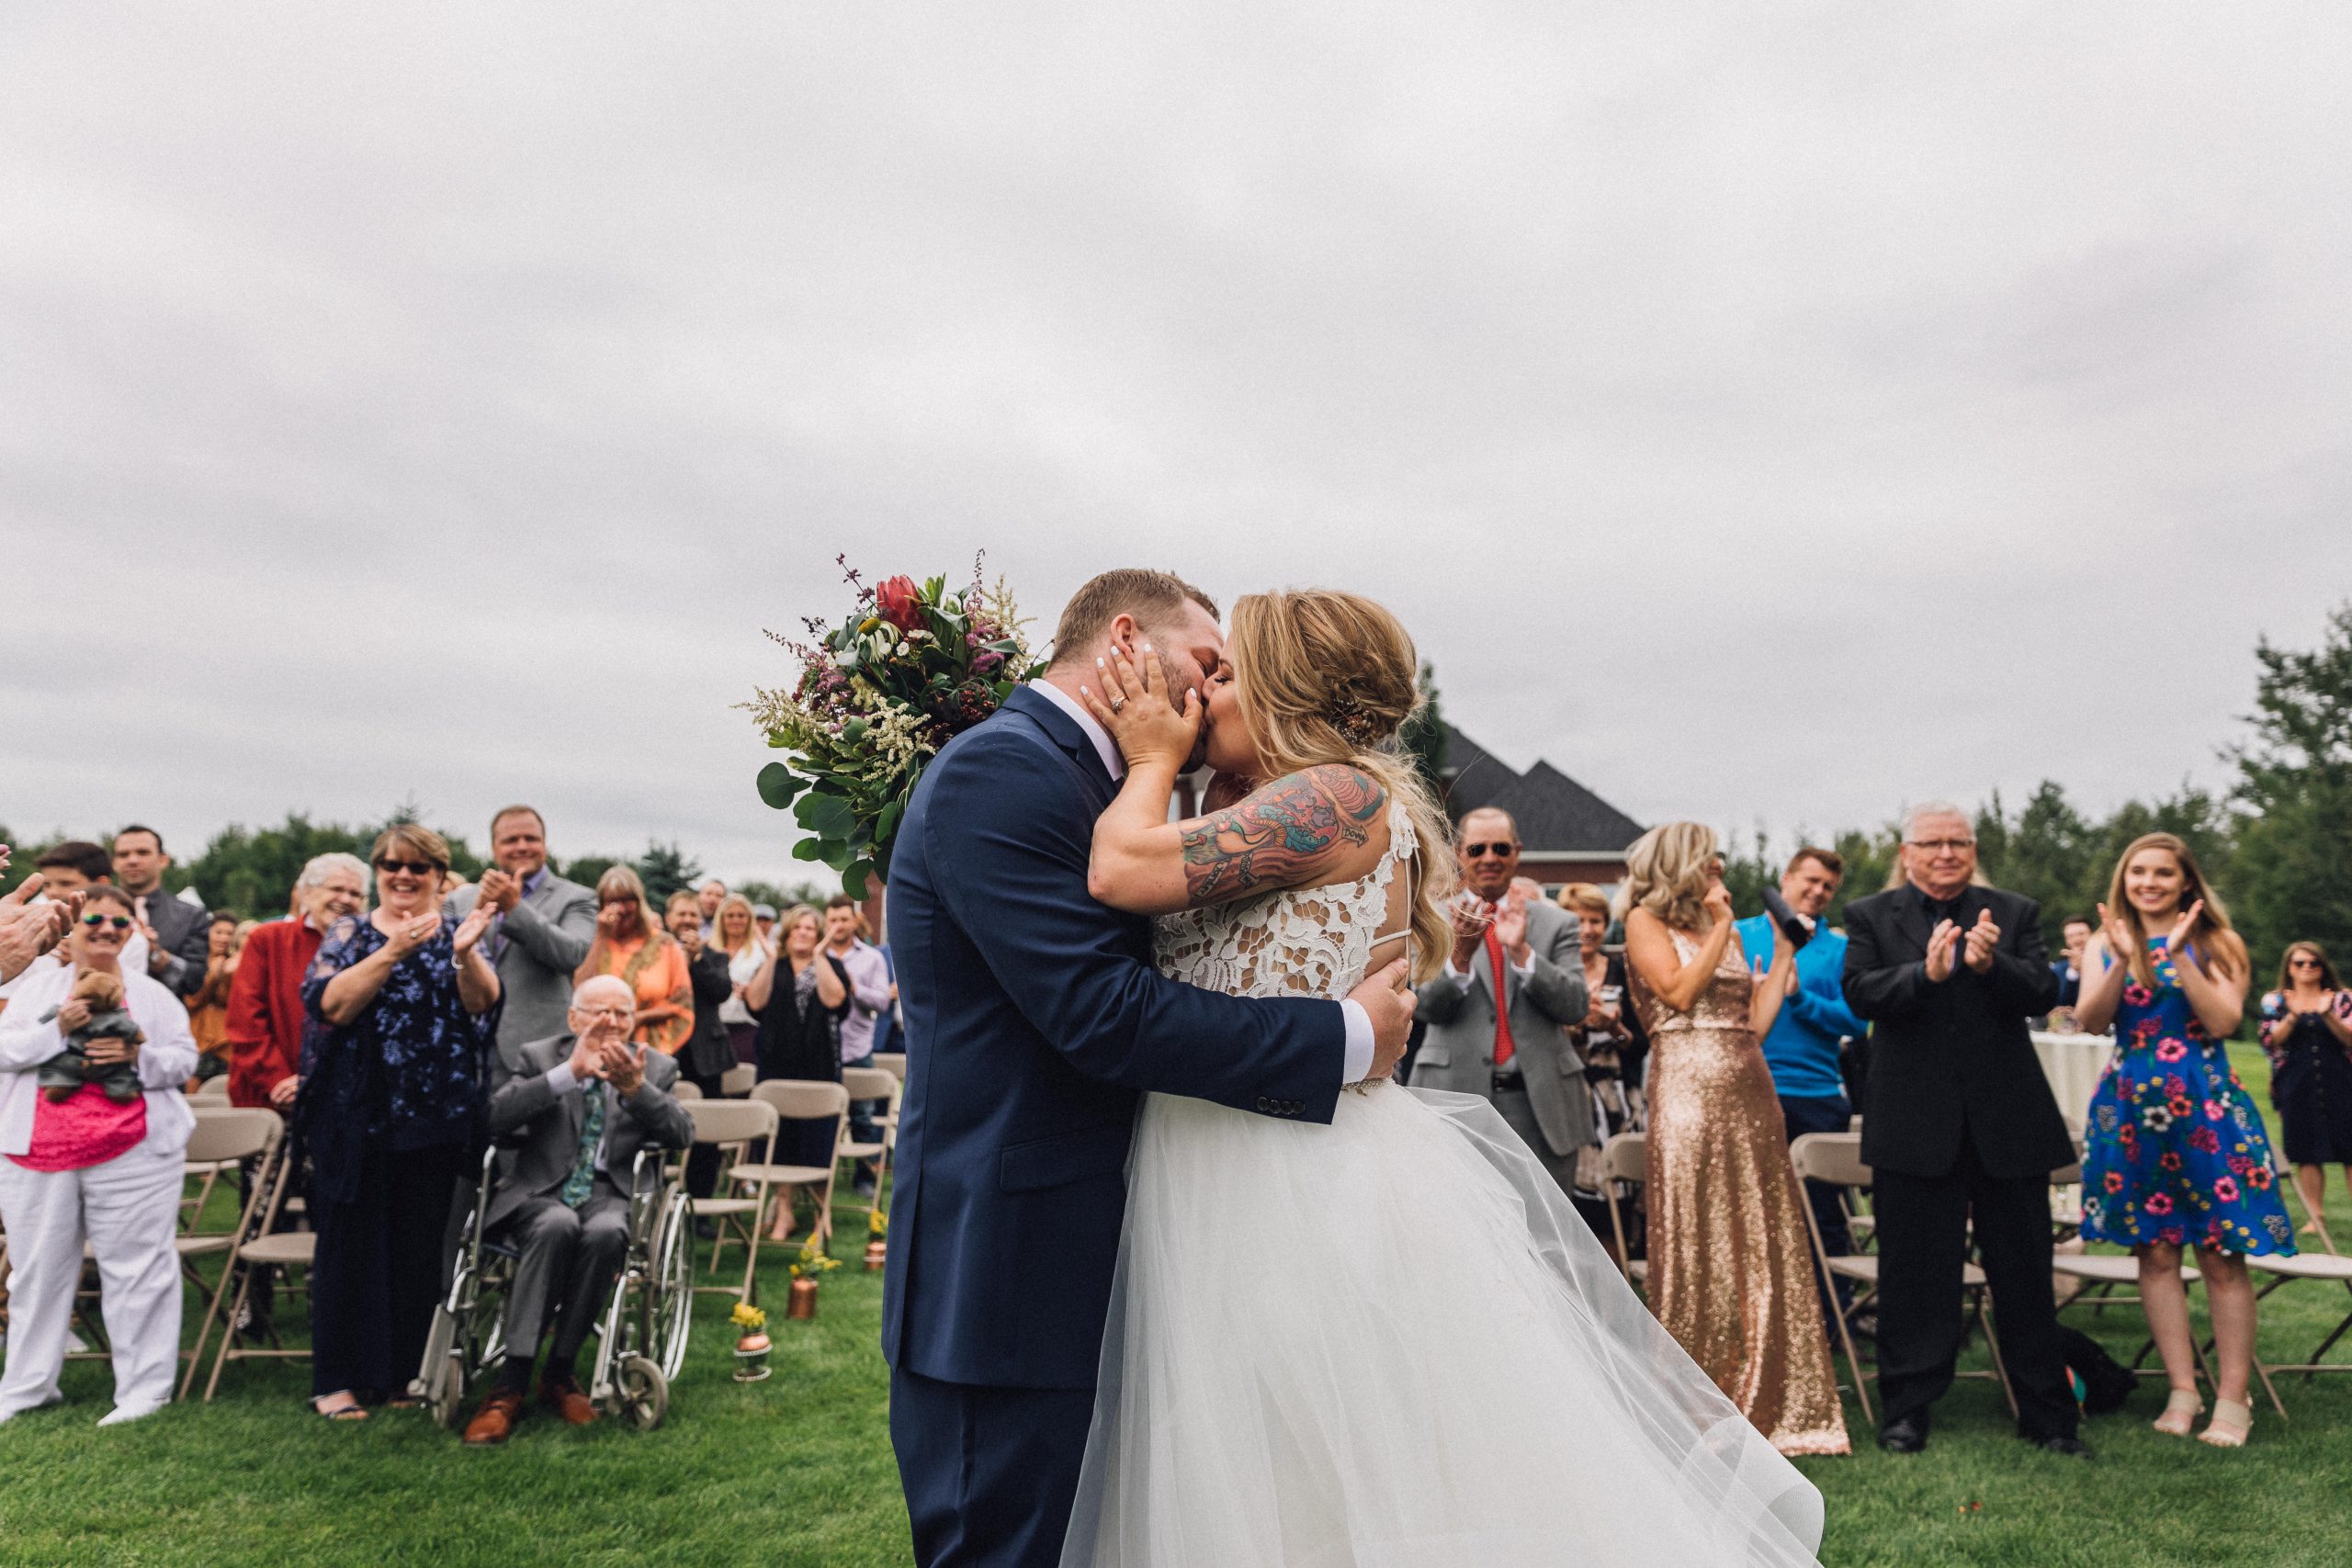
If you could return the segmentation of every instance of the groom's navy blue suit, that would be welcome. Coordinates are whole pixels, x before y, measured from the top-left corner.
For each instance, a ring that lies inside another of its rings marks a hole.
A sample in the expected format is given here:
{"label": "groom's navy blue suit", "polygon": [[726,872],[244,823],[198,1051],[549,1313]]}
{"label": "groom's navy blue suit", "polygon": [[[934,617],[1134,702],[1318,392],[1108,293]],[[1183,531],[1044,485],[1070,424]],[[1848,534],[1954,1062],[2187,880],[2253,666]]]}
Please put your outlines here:
{"label": "groom's navy blue suit", "polygon": [[1051,1564],[1057,1560],[1083,1453],[1125,1204],[1125,1168],[1139,1093],[1154,1089],[1310,1122],[1330,1121],[1343,1077],[1345,1021],[1335,1001],[1238,999],[1168,981],[1149,965],[1149,922],[1101,906],[1086,891],[1091,826],[1116,789],[1083,728],[1050,700],[1023,687],[998,715],[952,741],[928,769],[904,817],[890,865],[888,918],[909,1048],[884,1298],[883,1348],[893,1369],[890,1422],[921,1562],[928,1568]]}

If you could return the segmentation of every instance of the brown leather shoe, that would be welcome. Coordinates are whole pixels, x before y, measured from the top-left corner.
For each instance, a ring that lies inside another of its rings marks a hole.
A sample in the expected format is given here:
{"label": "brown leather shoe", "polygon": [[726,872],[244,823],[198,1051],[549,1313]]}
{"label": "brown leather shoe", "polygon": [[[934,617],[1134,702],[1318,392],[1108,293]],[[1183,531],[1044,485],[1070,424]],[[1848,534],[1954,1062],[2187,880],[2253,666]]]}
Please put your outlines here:
{"label": "brown leather shoe", "polygon": [[540,1390],[541,1399],[571,1426],[581,1427],[594,1423],[598,1417],[594,1405],[574,1379],[566,1378],[560,1380],[543,1380]]}
{"label": "brown leather shoe", "polygon": [[505,1442],[519,1421],[525,1401],[522,1393],[509,1390],[498,1390],[486,1398],[468,1425],[463,1435],[464,1443],[470,1446],[494,1446]]}

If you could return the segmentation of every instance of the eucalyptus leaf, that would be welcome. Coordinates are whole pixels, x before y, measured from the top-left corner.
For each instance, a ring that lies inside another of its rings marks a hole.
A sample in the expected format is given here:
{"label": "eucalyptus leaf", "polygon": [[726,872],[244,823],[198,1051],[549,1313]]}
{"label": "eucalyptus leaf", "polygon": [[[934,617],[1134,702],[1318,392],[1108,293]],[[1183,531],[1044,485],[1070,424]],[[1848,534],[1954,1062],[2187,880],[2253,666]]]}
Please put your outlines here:
{"label": "eucalyptus leaf", "polygon": [[820,840],[805,839],[795,844],[792,852],[793,858],[800,862],[813,863],[821,860],[824,854],[824,845]]}
{"label": "eucalyptus leaf", "polygon": [[808,786],[808,781],[795,774],[782,763],[772,761],[763,768],[757,777],[758,793],[764,803],[772,808],[786,809]]}
{"label": "eucalyptus leaf", "polygon": [[842,840],[847,839],[857,818],[857,811],[849,802],[834,795],[813,793],[802,798],[796,809],[796,818],[801,826],[822,840]]}
{"label": "eucalyptus leaf", "polygon": [[851,897],[862,900],[867,896],[867,879],[874,874],[875,867],[871,860],[861,859],[841,869],[843,889]]}

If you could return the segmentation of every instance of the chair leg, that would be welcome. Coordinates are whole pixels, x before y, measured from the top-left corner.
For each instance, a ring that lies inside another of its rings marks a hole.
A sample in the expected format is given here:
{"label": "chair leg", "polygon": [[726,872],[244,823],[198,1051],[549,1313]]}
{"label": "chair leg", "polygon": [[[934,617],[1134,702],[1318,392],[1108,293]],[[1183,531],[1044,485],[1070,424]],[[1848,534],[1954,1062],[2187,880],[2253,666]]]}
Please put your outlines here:
{"label": "chair leg", "polygon": [[759,1188],[759,1203],[754,1212],[747,1243],[747,1258],[741,1300],[747,1304],[756,1304],[755,1268],[757,1256],[763,1230],[762,1222],[764,1218],[770,1188],[763,1179]]}
{"label": "chair leg", "polygon": [[1984,1334],[1997,1380],[2002,1389],[2013,1420],[2019,1416],[2019,1407],[2002,1357],[1993,1318],[1993,1305],[1988,1289],[1980,1292],[1977,1320]]}
{"label": "chair leg", "polygon": [[[234,1336],[232,1330],[237,1315],[246,1305],[253,1270],[250,1265],[236,1264],[238,1281],[236,1295],[228,1314],[228,1325],[223,1327],[203,1402],[209,1404],[214,1398],[223,1368],[230,1356]],[[189,1375],[192,1379],[195,1369],[192,1365]]]}
{"label": "chair leg", "polygon": [[[220,1310],[222,1297],[228,1290],[236,1268],[232,1250],[224,1265],[222,1276],[218,1288],[209,1291],[204,1313],[199,1317],[199,1336],[193,1348],[187,1353],[189,1364],[178,1392],[178,1398],[183,1401],[187,1399],[201,1362],[214,1320]],[[233,1321],[224,1329],[224,1335],[232,1331]]]}

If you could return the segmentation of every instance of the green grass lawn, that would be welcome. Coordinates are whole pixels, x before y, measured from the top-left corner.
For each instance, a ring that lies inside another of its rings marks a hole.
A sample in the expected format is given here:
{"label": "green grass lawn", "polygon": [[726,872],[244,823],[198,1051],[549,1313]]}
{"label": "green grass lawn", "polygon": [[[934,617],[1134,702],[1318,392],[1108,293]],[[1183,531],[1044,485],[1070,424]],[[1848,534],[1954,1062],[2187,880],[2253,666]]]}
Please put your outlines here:
{"label": "green grass lawn", "polygon": [[[864,1216],[845,1211],[838,1250],[847,1264],[826,1283],[815,1323],[775,1321],[775,1376],[762,1384],[732,1382],[726,1298],[701,1297],[689,1359],[662,1430],[571,1429],[537,1414],[503,1450],[469,1451],[418,1413],[381,1413],[367,1423],[331,1425],[307,1413],[305,1365],[247,1362],[229,1369],[215,1404],[178,1405],[132,1427],[98,1431],[108,1382],[102,1363],[69,1365],[65,1404],[0,1427],[0,1562],[51,1564],[905,1564],[911,1555],[886,1429],[887,1372],[877,1351],[880,1277],[857,1270]],[[2017,1443],[1996,1386],[1964,1380],[1942,1404],[1929,1451],[1908,1459],[1879,1454],[1849,1403],[1857,1455],[1800,1463],[1826,1496],[1829,1524],[1822,1559],[1830,1565],[1995,1564],[2022,1568],[2124,1568],[2180,1563],[2338,1568],[2352,1562],[2352,1377],[2281,1383],[2293,1420],[2284,1425],[2259,1400],[2254,1443],[2235,1454],[2155,1437],[2145,1425],[2162,1405],[2162,1383],[2150,1381],[2126,1412],[2086,1424],[2095,1462],[2060,1461]],[[2301,1359],[2352,1303],[2338,1288],[2299,1283],[2265,1303],[2261,1342],[2273,1359]],[[2127,1361],[2140,1344],[2135,1308],[2069,1314]],[[764,1254],[762,1292],[771,1305],[785,1300],[784,1257]],[[2256,1054],[2239,1063],[2267,1109],[2267,1082]],[[2352,1237],[2352,1205],[2332,1193],[2331,1224]]]}

